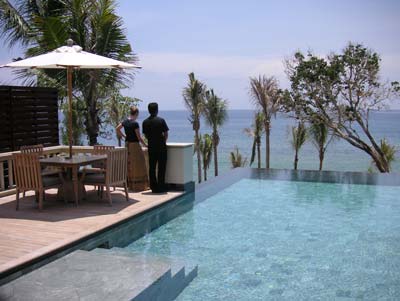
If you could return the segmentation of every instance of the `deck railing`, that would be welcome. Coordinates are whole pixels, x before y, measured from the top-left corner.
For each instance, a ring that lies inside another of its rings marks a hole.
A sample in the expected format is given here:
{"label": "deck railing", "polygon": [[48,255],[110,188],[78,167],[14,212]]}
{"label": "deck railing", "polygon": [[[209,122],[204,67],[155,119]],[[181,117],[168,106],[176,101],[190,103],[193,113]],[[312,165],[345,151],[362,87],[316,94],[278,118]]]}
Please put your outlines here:
{"label": "deck railing", "polygon": [[[20,153],[20,151],[16,151],[12,152],[0,153],[0,197],[8,195],[15,193],[14,183],[12,155],[14,153]],[[47,147],[43,149],[43,156],[48,157],[64,153],[67,154],[69,150],[68,146],[64,145],[59,146]],[[94,150],[93,146],[73,146],[72,150],[74,154],[91,154]],[[8,184],[6,188],[6,183],[5,179],[7,175],[8,180]],[[7,164],[7,173],[5,173],[5,164]]]}
{"label": "deck railing", "polygon": [[[166,175],[166,183],[174,185],[184,188],[187,183],[191,183],[193,180],[193,164],[192,160],[193,156],[193,143],[167,143],[168,157]],[[19,153],[19,151],[14,152],[0,153],[0,197],[1,197],[15,193],[15,187],[13,179],[12,154],[15,153]],[[63,153],[67,155],[69,151],[68,146],[64,145],[59,146],[45,147],[43,151],[43,156],[49,157]],[[94,149],[93,146],[73,146],[72,150],[73,154],[88,154],[93,153]],[[5,175],[5,164],[8,164],[7,174]],[[6,177],[8,178],[8,184],[6,188],[5,176]],[[145,157],[147,157],[147,150],[143,149],[145,153]]]}

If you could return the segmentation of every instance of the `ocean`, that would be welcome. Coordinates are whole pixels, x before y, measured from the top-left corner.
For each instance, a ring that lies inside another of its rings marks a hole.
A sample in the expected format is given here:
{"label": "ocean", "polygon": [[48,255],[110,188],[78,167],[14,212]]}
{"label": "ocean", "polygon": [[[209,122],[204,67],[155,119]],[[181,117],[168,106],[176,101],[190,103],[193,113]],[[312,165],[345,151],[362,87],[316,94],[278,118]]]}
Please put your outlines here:
{"label": "ocean", "polygon": [[[249,162],[251,156],[252,138],[244,134],[244,129],[251,126],[254,114],[253,110],[229,110],[228,119],[224,126],[220,128],[220,143],[218,149],[219,171],[223,173],[231,170],[230,153],[236,145],[244,157],[247,157]],[[324,163],[323,170],[342,171],[359,171],[366,172],[371,165],[371,159],[367,154],[343,140],[336,139],[332,141],[327,150]],[[294,120],[279,113],[276,118],[272,118],[271,138],[270,136],[271,152],[270,162],[271,168],[293,169],[294,152],[290,143],[290,127],[294,124]],[[397,159],[392,166],[392,172],[400,172],[400,109],[391,111],[381,111],[371,113],[370,128],[373,135],[377,140],[385,138],[392,144],[397,145]],[[188,119],[189,115],[188,111],[160,111],[159,115],[165,119],[170,129],[169,136],[169,142],[193,142],[194,134],[192,127]],[[312,142],[307,141],[300,151],[298,169],[317,170],[319,166],[318,153]],[[117,144],[116,138],[106,139],[100,137],[99,142],[103,144]],[[203,119],[200,130],[202,134],[212,132]],[[263,167],[265,167],[265,139],[263,136],[261,158]],[[138,120],[140,124],[147,117],[147,113],[142,111]],[[208,174],[210,178],[214,176],[214,170],[212,161]],[[194,156],[194,178],[197,178],[196,156]],[[252,166],[258,167],[255,161]]]}

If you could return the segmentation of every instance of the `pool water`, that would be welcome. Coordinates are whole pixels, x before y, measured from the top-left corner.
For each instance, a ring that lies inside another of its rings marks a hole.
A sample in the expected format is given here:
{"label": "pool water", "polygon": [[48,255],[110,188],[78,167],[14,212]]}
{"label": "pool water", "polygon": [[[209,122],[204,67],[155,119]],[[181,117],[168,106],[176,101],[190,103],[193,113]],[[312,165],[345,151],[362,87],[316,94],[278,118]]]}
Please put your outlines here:
{"label": "pool water", "polygon": [[193,210],[169,222],[151,233],[129,245],[126,249],[153,254],[159,254],[182,258],[198,264],[199,275],[181,294],[177,300],[330,300],[335,299],[400,300],[400,187],[301,182],[249,179],[243,179],[195,206]]}

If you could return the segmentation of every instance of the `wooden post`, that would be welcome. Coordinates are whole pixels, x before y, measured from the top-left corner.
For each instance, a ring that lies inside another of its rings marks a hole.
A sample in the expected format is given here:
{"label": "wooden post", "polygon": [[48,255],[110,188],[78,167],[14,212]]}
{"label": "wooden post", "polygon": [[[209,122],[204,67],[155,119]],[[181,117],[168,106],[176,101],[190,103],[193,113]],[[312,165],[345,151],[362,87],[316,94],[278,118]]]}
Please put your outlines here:
{"label": "wooden post", "polygon": [[69,150],[69,158],[72,158],[72,146],[73,142],[72,135],[72,77],[73,67],[69,66],[67,68],[67,73],[68,93],[68,104],[69,110],[68,115],[69,120],[68,121],[68,132]]}
{"label": "wooden post", "polygon": [[11,159],[9,160],[8,161],[8,187],[11,188],[12,188],[14,184],[13,181],[13,160]]}
{"label": "wooden post", "polygon": [[4,172],[4,161],[1,161],[0,164],[0,191],[6,190],[5,189]]}

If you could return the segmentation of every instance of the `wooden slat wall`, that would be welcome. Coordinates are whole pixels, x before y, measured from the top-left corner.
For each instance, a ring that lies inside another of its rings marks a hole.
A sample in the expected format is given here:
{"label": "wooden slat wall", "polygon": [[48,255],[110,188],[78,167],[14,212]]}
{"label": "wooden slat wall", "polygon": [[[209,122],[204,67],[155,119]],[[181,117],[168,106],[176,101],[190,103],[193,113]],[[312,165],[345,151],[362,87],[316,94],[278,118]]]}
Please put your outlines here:
{"label": "wooden slat wall", "polygon": [[[6,86],[0,86],[0,152],[18,151],[22,145],[29,145],[42,144],[46,147],[59,145],[58,112],[58,93],[57,89],[32,87]],[[7,183],[7,166],[5,165],[4,171]]]}
{"label": "wooden slat wall", "polygon": [[59,145],[58,116],[58,93],[56,89],[48,88],[27,87],[7,86],[0,86],[0,152],[16,151],[23,145],[43,144],[45,147]]}

